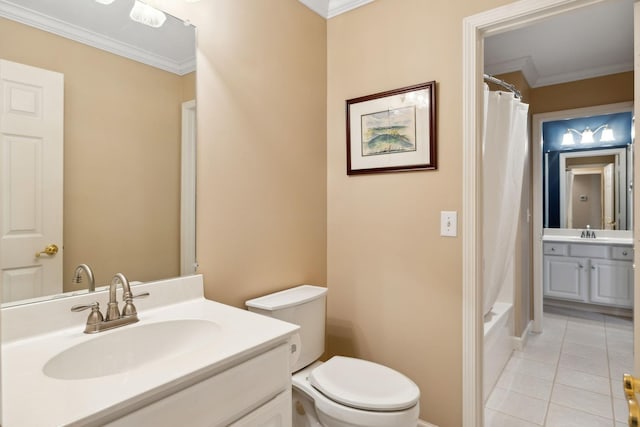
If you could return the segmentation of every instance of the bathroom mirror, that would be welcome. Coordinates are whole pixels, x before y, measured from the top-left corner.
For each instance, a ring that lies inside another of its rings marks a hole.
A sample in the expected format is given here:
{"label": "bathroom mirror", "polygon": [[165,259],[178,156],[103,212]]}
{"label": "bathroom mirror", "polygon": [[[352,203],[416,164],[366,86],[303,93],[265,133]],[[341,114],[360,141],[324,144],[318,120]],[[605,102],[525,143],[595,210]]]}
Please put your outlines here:
{"label": "bathroom mirror", "polygon": [[[181,214],[181,146],[185,133],[195,138],[195,121],[183,122],[186,107],[195,118],[195,27],[167,14],[162,25],[156,28],[133,21],[129,16],[135,0],[118,0],[109,4],[92,0],[47,1],[43,0],[21,0],[19,4],[0,0],[0,40],[11,40],[11,43],[0,43],[0,59],[64,74],[64,150],[63,241],[58,255],[63,257],[62,292],[76,292],[87,288],[86,278],[78,285],[71,281],[77,264],[86,263],[93,268],[97,286],[107,285],[115,273],[122,272],[132,281],[151,281],[180,275]],[[50,255],[43,255],[33,263],[45,262]],[[8,300],[3,294],[3,304]]]}
{"label": "bathroom mirror", "polygon": [[579,229],[588,228],[606,230],[632,230],[633,149],[632,118],[631,106],[616,112],[544,122],[542,128],[543,140],[544,228]]}

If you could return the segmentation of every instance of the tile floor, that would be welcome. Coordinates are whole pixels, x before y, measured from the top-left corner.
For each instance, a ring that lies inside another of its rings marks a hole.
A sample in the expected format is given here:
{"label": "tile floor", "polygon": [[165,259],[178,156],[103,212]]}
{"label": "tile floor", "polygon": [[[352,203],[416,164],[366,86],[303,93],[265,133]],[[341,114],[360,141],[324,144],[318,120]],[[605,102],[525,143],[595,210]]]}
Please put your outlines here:
{"label": "tile floor", "polygon": [[622,376],[624,372],[632,372],[633,362],[633,329],[632,320],[594,313],[586,313],[545,307],[543,334],[530,334],[525,350],[514,352],[485,405],[485,427],[533,427],[537,426],[554,427],[601,427],[626,427],[628,412],[622,386]]}

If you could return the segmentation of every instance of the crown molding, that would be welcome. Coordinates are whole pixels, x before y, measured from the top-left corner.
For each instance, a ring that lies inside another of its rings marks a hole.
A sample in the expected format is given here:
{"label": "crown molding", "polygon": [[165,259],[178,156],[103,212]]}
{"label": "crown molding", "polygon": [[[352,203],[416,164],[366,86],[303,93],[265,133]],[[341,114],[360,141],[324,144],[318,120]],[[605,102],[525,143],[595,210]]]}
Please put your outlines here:
{"label": "crown molding", "polygon": [[512,60],[491,64],[485,64],[484,71],[491,75],[498,75],[517,71],[521,71],[530,87],[534,87],[540,78],[539,74],[531,57],[529,55],[524,57],[516,58]]}
{"label": "crown molding", "polygon": [[163,56],[154,54],[130,44],[113,39],[106,36],[23,7],[4,0],[0,0],[0,16],[30,26],[115,54],[179,75],[183,75],[195,70],[195,58],[182,62],[177,62]]}
{"label": "crown molding", "polygon": [[530,88],[535,88],[565,83],[580,80],[594,78],[612,74],[633,71],[633,63],[622,63],[607,65],[602,67],[588,68],[576,71],[545,76],[539,74],[531,57],[527,56],[503,62],[491,64],[485,64],[484,71],[491,75],[498,75],[518,71],[522,72]]}
{"label": "crown molding", "polygon": [[318,14],[326,19],[328,19],[372,2],[375,0],[298,0],[303,4]]}

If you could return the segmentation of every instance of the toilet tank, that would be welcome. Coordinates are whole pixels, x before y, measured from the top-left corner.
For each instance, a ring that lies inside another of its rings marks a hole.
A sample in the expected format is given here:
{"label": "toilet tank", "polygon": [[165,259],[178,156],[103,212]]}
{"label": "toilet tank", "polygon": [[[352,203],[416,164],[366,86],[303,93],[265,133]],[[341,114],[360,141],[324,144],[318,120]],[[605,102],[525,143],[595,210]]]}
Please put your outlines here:
{"label": "toilet tank", "polygon": [[300,355],[292,364],[292,373],[297,371],[317,360],[324,353],[326,295],[327,288],[309,285],[302,285],[247,301],[246,305],[250,311],[276,318],[299,326],[300,348]]}

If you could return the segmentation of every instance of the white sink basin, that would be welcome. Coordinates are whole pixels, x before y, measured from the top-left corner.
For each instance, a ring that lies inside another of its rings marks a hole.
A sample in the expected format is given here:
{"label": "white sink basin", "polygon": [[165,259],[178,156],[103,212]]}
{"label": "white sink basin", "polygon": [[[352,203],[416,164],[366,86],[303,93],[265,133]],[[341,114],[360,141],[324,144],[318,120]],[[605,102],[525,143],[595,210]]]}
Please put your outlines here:
{"label": "white sink basin", "polygon": [[206,320],[184,319],[137,325],[105,332],[94,337],[87,336],[88,340],[62,351],[47,361],[43,368],[44,374],[54,379],[72,380],[94,378],[127,372],[158,360],[174,357],[188,351],[192,352],[200,347],[210,345],[213,340],[220,335],[220,325]]}

